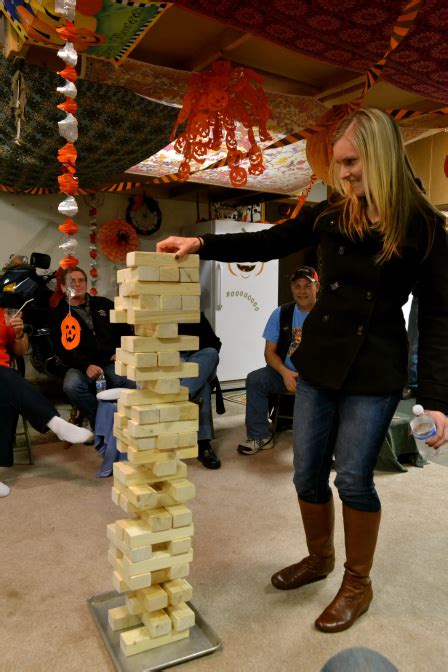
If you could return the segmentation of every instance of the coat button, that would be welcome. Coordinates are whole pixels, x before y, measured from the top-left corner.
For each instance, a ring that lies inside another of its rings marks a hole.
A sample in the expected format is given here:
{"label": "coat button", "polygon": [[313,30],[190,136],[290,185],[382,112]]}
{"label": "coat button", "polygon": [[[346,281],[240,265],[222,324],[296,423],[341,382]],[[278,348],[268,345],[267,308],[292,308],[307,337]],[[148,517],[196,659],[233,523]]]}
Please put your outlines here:
{"label": "coat button", "polygon": [[358,325],[357,331],[357,335],[359,336],[363,335],[364,331],[364,328],[361,324],[359,327]]}
{"label": "coat button", "polygon": [[337,281],[333,283],[330,286],[331,290],[335,291],[336,290],[338,289],[340,285],[339,284]]}
{"label": "coat button", "polygon": [[345,247],[343,246],[339,246],[338,249],[337,253],[340,255],[343,255],[345,252]]}
{"label": "coat button", "polygon": [[325,323],[329,321],[329,315],[327,314],[323,316],[322,321]]}
{"label": "coat button", "polygon": [[366,299],[370,301],[371,300],[372,300],[374,295],[372,291],[367,291],[366,294]]}

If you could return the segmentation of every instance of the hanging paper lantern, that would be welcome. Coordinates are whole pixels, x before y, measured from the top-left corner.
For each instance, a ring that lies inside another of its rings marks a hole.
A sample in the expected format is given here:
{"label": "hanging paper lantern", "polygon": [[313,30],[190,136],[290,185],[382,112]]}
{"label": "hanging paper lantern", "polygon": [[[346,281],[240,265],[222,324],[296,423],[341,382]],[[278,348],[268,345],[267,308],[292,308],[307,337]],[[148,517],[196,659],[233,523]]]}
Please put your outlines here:
{"label": "hanging paper lantern", "polygon": [[254,128],[258,127],[260,141],[272,140],[267,130],[266,124],[271,115],[266,95],[262,87],[262,78],[252,70],[242,67],[232,68],[230,61],[221,61],[214,62],[210,72],[202,73],[193,73],[188,85],[188,90],[183,101],[183,105],[171,134],[171,141],[175,138],[179,125],[186,123],[185,130],[178,135],[174,145],[175,150],[184,156],[178,170],[178,181],[187,181],[190,175],[192,159],[198,163],[204,163],[209,150],[215,151],[219,150],[224,139],[227,149],[227,161],[230,167],[230,181],[235,186],[243,186],[247,181],[247,170],[239,165],[243,155],[237,149],[236,124],[240,122],[247,131],[250,148],[247,156],[250,164],[248,172],[253,175],[261,175],[264,171],[262,152],[255,139]]}
{"label": "hanging paper lantern", "polygon": [[64,348],[68,350],[72,350],[78,346],[80,342],[81,332],[81,328],[79,323],[77,319],[69,312],[68,314],[61,323],[60,327],[61,329],[61,341]]}
{"label": "hanging paper lantern", "polygon": [[103,225],[99,233],[99,244],[102,251],[106,257],[113,261],[124,261],[128,252],[134,251],[138,249],[140,245],[140,240],[134,228],[127,221],[118,220],[112,220]]}

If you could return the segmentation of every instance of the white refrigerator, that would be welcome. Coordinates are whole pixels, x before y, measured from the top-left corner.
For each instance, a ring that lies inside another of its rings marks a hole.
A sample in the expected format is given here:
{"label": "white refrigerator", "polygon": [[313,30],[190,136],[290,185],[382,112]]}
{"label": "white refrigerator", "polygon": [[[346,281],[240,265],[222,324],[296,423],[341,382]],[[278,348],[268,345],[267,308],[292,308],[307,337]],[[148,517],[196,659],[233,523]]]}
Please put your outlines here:
{"label": "white refrigerator", "polygon": [[[278,259],[267,262],[245,262],[233,263],[210,261],[201,261],[201,307],[217,335],[222,341],[218,374],[220,381],[226,383],[244,381],[249,372],[265,365],[264,354],[264,341],[262,334],[268,318],[278,303]],[[231,219],[219,219],[195,225],[195,233],[214,233],[218,234],[260,231],[270,227],[266,224],[241,222]],[[229,389],[232,384],[225,384]]]}

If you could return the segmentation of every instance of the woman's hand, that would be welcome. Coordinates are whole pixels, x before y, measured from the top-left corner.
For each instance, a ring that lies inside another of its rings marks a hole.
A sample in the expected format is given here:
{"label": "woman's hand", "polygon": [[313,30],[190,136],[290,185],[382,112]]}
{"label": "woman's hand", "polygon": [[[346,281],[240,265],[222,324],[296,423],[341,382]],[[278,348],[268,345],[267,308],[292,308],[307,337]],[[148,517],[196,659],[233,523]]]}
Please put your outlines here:
{"label": "woman's hand", "polygon": [[179,259],[188,254],[197,253],[201,247],[201,240],[197,237],[183,237],[171,236],[166,239],[157,243],[156,248],[156,252],[161,253],[175,253],[175,258]]}
{"label": "woman's hand", "polygon": [[8,325],[14,329],[14,336],[16,340],[21,340],[24,335],[24,324],[22,318],[22,312],[12,318]]}
{"label": "woman's hand", "polygon": [[433,419],[436,425],[437,430],[437,434],[432,438],[427,440],[426,443],[431,446],[435,448],[441,447],[444,443],[448,442],[448,420],[447,416],[443,413],[439,411],[434,411],[426,410],[424,414],[430,415]]}

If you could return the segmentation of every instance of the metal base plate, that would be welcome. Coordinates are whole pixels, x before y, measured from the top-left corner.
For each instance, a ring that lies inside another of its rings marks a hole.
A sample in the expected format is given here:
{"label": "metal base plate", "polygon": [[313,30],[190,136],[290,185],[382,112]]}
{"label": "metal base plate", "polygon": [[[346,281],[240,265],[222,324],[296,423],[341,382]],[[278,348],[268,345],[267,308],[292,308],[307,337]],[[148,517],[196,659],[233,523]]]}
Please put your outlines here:
{"label": "metal base plate", "polygon": [[196,622],[188,638],[145,652],[131,656],[125,656],[121,650],[119,640],[121,631],[113,632],[108,624],[108,609],[125,605],[125,595],[112,592],[96,595],[87,600],[89,608],[110,655],[118,672],[151,672],[165,669],[212,653],[221,647],[221,641],[209,625],[205,622],[192,604],[188,603],[190,607],[195,613]]}

